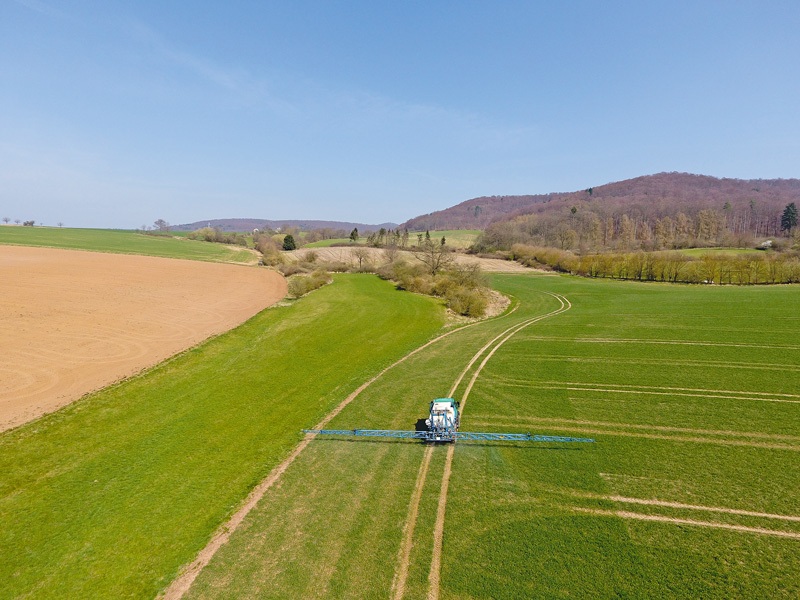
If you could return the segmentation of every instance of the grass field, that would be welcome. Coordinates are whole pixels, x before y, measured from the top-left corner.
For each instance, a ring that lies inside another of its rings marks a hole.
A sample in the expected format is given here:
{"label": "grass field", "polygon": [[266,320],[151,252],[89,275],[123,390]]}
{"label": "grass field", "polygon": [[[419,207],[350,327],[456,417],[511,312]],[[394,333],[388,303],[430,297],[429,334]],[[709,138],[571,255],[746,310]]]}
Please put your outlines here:
{"label": "grass field", "polygon": [[[442,230],[430,232],[432,238],[437,240],[444,236],[449,246],[457,248],[467,248],[473,243],[482,232],[479,230]],[[410,235],[413,241],[416,241],[416,236],[418,232]]]}
{"label": "grass field", "polygon": [[740,255],[765,254],[764,250],[760,250],[751,248],[689,248],[678,251],[691,256],[716,255],[724,254],[731,255]]}
{"label": "grass field", "polygon": [[191,240],[180,237],[141,234],[125,230],[0,226],[0,244],[8,244],[86,250],[114,253],[146,255],[171,258],[249,264],[256,262],[257,258],[252,251],[230,247],[225,245]]}
{"label": "grass field", "polygon": [[[799,287],[719,288],[506,275],[493,277],[497,287],[520,301],[515,313],[453,333],[385,374],[330,423],[330,428],[412,428],[431,398],[447,395],[458,376],[485,343],[512,325],[555,310],[560,303],[545,291],[564,295],[572,305],[568,311],[530,324],[500,347],[477,378],[464,413],[461,430],[528,432],[596,438],[595,445],[459,442],[452,457],[441,550],[439,598],[794,598],[800,595],[800,347],[797,337]],[[398,565],[406,565],[402,598],[420,598],[429,594],[435,529],[448,447],[434,447],[425,473],[427,446],[409,441],[329,439],[313,440],[196,580],[189,598],[261,597],[398,598]],[[475,362],[453,397],[462,397]],[[403,560],[405,539],[413,541]]]}
{"label": "grass field", "polygon": [[338,275],[332,284],[293,304],[266,310],[236,329],[188,351],[135,378],[89,396],[57,412],[0,435],[0,598],[153,598],[199,550],[255,484],[299,442],[299,430],[318,421],[365,379],[430,337],[444,323],[443,307],[432,299],[396,291],[392,285],[367,275]]}

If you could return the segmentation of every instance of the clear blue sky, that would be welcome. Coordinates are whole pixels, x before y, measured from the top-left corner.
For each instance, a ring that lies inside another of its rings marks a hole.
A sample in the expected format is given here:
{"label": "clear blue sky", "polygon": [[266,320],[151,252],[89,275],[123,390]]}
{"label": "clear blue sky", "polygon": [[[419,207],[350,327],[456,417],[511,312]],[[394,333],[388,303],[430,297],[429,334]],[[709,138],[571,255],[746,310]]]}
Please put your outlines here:
{"label": "clear blue sky", "polygon": [[552,1],[542,2],[229,1],[225,2],[0,0],[0,216],[88,227],[136,227],[162,217],[172,223],[227,217],[326,219],[368,222],[400,221],[481,195],[540,193],[575,190],[650,173],[680,171],[736,178],[800,177],[800,2],[746,2]]}

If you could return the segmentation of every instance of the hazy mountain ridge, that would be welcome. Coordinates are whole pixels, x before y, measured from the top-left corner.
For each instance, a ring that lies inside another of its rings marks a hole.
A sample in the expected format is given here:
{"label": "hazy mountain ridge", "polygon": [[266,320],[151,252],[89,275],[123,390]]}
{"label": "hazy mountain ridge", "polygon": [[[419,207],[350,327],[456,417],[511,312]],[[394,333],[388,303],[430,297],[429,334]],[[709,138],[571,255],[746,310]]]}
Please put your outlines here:
{"label": "hazy mountain ridge", "polygon": [[360,232],[377,231],[381,228],[394,229],[398,225],[394,223],[384,223],[375,225],[362,223],[316,220],[276,220],[245,218],[232,218],[228,219],[212,219],[171,226],[174,231],[193,231],[203,227],[216,227],[223,231],[231,231],[246,232],[255,229],[276,229],[280,227],[296,227],[302,230],[318,229],[320,228],[341,229],[349,231],[356,227]]}
{"label": "hazy mountain ridge", "polygon": [[654,219],[683,212],[692,217],[704,209],[723,210],[728,202],[727,212],[760,216],[771,221],[778,218],[785,205],[791,202],[800,202],[800,179],[764,179],[742,180],[681,173],[660,173],[607,184],[575,192],[528,195],[494,196],[474,198],[449,208],[413,218],[399,226],[410,230],[484,228],[491,223],[526,214],[539,214],[550,216],[556,213],[568,214],[572,208],[587,209],[601,216],[618,217],[623,214],[644,219]]}

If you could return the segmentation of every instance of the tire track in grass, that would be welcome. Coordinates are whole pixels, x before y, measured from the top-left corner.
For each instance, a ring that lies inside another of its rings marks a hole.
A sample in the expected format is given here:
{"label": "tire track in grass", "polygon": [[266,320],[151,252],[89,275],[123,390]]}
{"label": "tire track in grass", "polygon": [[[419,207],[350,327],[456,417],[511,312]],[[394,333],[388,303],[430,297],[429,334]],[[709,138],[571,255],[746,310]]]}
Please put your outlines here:
{"label": "tire track in grass", "polygon": [[[781,397],[800,398],[800,394],[769,392],[763,392],[747,390],[718,390],[703,388],[694,388],[667,386],[650,386],[606,383],[576,382],[537,380],[528,380],[509,378],[503,378],[503,382],[515,382],[521,385],[530,384],[532,388],[536,385],[548,385],[553,387],[547,389],[579,389],[563,386],[578,386],[583,391],[591,391],[595,389],[599,391],[616,391],[623,392],[629,389],[635,392],[643,390],[668,390],[692,392],[704,392],[710,394],[728,394],[772,397],[776,396]],[[600,388],[617,388],[612,390]]]}
{"label": "tire track in grass", "polygon": [[638,513],[628,511],[592,509],[580,507],[570,507],[575,511],[602,516],[614,516],[626,519],[630,519],[670,523],[673,524],[725,529],[740,532],[791,538],[796,539],[800,539],[800,533],[746,526],[679,518],[668,517],[661,515],[654,515]]}
{"label": "tire track in grass", "polygon": [[404,594],[408,572],[413,537],[419,510],[422,493],[434,448],[432,444],[426,447],[424,457],[417,478],[409,507],[408,515],[406,519],[403,536],[403,542],[398,553],[398,568],[395,574],[391,594],[392,600],[401,600]]}
{"label": "tire track in grass", "polygon": [[[648,433],[624,431],[608,429],[601,429],[590,427],[581,427],[562,425],[551,425],[549,429],[563,432],[606,435],[612,437],[626,437],[681,442],[711,444],[723,446],[736,446],[800,452],[800,446],[782,443],[741,440],[728,440],[724,439]],[[506,427],[518,425],[520,423],[511,423],[492,421],[482,421],[475,424],[483,426],[499,426]]]}
{"label": "tire track in grass", "polygon": [[[455,442],[448,448],[437,510],[437,518],[434,530],[434,545],[429,578],[428,600],[438,600],[440,587],[441,561],[443,542],[445,513],[450,476],[452,471],[452,463],[455,447]],[[545,292],[561,302],[561,308],[544,315],[530,319],[515,327],[510,328],[498,336],[495,340],[505,335],[491,350],[481,362],[467,385],[461,400],[460,409],[463,412],[470,393],[482,370],[497,350],[507,341],[521,330],[543,319],[565,312],[571,308],[571,304],[566,297],[556,294]],[[454,392],[462,377],[453,388]],[[478,359],[474,358],[470,365]],[[484,348],[488,348],[488,344]]]}
{"label": "tire track in grass", "polygon": [[[393,600],[401,600],[405,593],[405,588],[410,561],[411,551],[413,547],[413,539],[421,496],[426,482],[427,469],[421,466],[410,504],[402,543],[398,555],[398,566],[395,573],[391,596]],[[506,329],[492,339],[476,352],[461,372],[448,392],[448,397],[452,397],[468,372],[479,359],[487,349],[510,332],[515,333],[535,321],[563,312],[565,304],[559,297],[546,291],[545,293],[557,298],[561,304],[560,308],[547,314],[527,319]],[[445,472],[449,481],[450,460],[445,464]],[[476,378],[474,376],[467,389],[471,389]],[[466,394],[460,406],[462,411],[466,398]],[[432,454],[434,445],[430,445],[428,448]],[[444,510],[444,506],[440,501],[440,508],[436,510]],[[424,460],[429,460],[427,453]]]}
{"label": "tire track in grass", "polygon": [[656,499],[636,498],[614,494],[608,495],[572,490],[567,491],[554,487],[548,490],[554,494],[564,494],[576,498],[612,501],[623,504],[630,504],[671,508],[685,510],[698,511],[777,520],[793,522],[800,522],[800,516],[772,513],[725,507],[691,504],[673,501],[665,501]]}
{"label": "tire track in grass", "polygon": [[694,341],[676,340],[624,338],[575,338],[552,336],[541,336],[533,338],[542,341],[562,341],[576,343],[611,343],[634,344],[678,345],[721,347],[766,349],[775,350],[800,350],[800,346],[788,345],[768,345],[736,343]]}
{"label": "tire track in grass", "polygon": [[661,501],[654,499],[642,499],[613,495],[611,496],[601,496],[601,498],[625,504],[634,504],[664,507],[698,511],[714,512],[744,516],[771,519],[800,522],[800,516],[776,514],[723,507],[698,505],[667,501]]}
{"label": "tire track in grass", "polygon": [[[759,401],[764,402],[791,403],[800,404],[800,400],[795,400],[782,398],[757,397],[734,395],[704,394],[681,392],[663,392],[647,390],[621,389],[617,389],[594,387],[582,387],[558,385],[539,385],[535,383],[515,383],[503,382],[503,385],[510,387],[516,387],[533,389],[552,390],[563,390],[583,392],[600,392],[618,394],[632,394],[645,395],[668,396],[674,397],[676,396],[698,398]],[[785,394],[775,394],[778,395],[787,395]]]}
{"label": "tire track in grass", "polygon": [[[778,440],[786,440],[800,442],[800,436],[755,432],[728,430],[704,429],[670,426],[625,423],[602,421],[593,421],[554,417],[517,417],[512,420],[516,423],[510,426],[535,423],[539,424],[574,425],[584,425],[588,426],[659,431],[682,433],[691,433],[712,436],[722,436]],[[488,425],[497,425],[497,423],[484,421]],[[573,401],[577,398],[568,398]]]}
{"label": "tire track in grass", "polygon": [[[232,533],[240,526],[244,519],[314,438],[317,434],[307,434],[294,450],[261,481],[248,495],[233,515],[215,531],[207,545],[200,551],[195,559],[181,570],[178,575],[163,592],[158,595],[158,600],[180,600],[188,591],[199,574],[209,563],[218,550],[229,540]],[[322,429],[362,392],[391,369],[397,366],[424,349],[456,332],[487,322],[488,321],[476,321],[476,322],[453,329],[431,340],[410,352],[385,368],[350,394],[315,426],[314,429]],[[514,313],[521,304],[517,303],[513,308],[499,318],[507,317]]]}

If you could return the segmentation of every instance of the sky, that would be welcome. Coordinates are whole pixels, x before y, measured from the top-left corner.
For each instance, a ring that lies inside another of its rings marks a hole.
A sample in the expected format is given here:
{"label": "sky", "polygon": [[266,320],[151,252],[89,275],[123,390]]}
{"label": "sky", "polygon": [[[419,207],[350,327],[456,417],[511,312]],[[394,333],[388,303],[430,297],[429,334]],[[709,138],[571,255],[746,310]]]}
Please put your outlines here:
{"label": "sky", "polygon": [[513,2],[367,1],[104,1],[0,0],[0,217],[76,227],[136,228],[162,218],[174,224],[217,218],[312,219],[396,223],[479,196],[573,191],[652,173],[675,171],[744,179],[800,177],[800,3],[795,1],[541,1]]}

